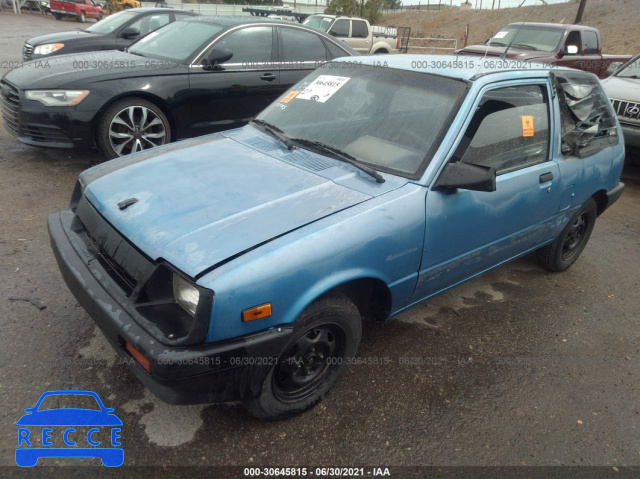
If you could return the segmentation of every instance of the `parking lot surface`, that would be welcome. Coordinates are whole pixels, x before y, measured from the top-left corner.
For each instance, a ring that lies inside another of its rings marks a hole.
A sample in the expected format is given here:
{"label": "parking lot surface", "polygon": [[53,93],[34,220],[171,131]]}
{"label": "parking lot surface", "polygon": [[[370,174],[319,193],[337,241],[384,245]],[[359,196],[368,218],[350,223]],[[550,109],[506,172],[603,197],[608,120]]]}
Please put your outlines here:
{"label": "parking lot surface", "polygon": [[[46,216],[67,206],[78,173],[101,160],[96,152],[38,149],[22,145],[0,127],[0,386],[1,406],[0,466],[14,465],[18,419],[46,390],[71,389],[95,391],[123,422],[122,437],[126,466],[377,466],[393,468],[403,466],[586,466],[640,466],[640,293],[640,170],[628,169],[623,172],[628,191],[597,222],[591,241],[577,263],[562,274],[547,273],[530,256],[507,264],[412,309],[384,324],[365,324],[358,360],[324,401],[310,411],[287,421],[267,423],[252,419],[238,403],[171,407],[155,398],[130,373],[65,286],[50,248],[46,225]],[[80,26],[70,21],[56,22],[48,15],[16,15],[0,12],[0,62],[19,61],[22,42],[31,35]],[[42,459],[42,464],[77,464],[76,460]],[[83,463],[99,465],[98,459],[85,459]]]}

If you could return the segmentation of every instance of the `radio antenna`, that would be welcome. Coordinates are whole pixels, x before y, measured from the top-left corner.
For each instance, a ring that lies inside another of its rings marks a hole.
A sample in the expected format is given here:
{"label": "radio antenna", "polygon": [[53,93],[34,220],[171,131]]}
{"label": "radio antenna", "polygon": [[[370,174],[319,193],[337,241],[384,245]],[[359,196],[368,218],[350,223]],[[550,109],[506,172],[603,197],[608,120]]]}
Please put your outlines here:
{"label": "radio antenna", "polygon": [[[512,45],[514,41],[518,35],[521,29],[526,22],[533,11],[533,8],[527,15],[527,16],[523,22],[518,26],[518,29],[515,34],[511,40],[508,44],[500,58],[502,59],[500,60],[505,60],[507,52]],[[527,0],[524,0],[520,6],[524,5],[525,1]]]}

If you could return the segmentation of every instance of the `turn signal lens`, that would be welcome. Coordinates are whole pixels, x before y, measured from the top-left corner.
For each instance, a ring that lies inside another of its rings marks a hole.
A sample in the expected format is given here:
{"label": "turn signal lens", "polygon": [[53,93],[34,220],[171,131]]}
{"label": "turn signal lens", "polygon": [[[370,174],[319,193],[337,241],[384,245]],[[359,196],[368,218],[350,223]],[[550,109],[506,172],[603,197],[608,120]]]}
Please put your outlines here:
{"label": "turn signal lens", "polygon": [[270,303],[268,303],[248,309],[247,309],[242,312],[242,321],[247,322],[271,316],[272,312],[272,308]]}
{"label": "turn signal lens", "polygon": [[129,343],[126,343],[126,349],[132,356],[143,368],[147,373],[151,374],[149,360],[146,358]]}

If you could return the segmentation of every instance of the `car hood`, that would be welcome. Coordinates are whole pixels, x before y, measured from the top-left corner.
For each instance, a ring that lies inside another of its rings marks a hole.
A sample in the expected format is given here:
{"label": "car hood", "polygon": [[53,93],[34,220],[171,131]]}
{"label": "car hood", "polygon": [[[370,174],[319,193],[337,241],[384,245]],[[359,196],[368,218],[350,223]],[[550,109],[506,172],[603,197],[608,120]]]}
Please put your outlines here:
{"label": "car hood", "polygon": [[[379,185],[353,168],[304,150],[290,152],[248,125],[241,136],[234,139],[218,134],[192,140],[167,146],[169,151],[118,169],[91,181],[96,172],[89,169],[80,179],[86,183],[84,194],[105,219],[133,244],[153,260],[164,259],[192,277],[246,251],[293,230],[400,186],[407,180],[391,179]],[[304,155],[313,156],[306,164],[314,166],[323,160],[330,163],[321,171],[313,171],[288,159],[289,155],[299,157]],[[124,210],[117,204],[132,198],[138,200]],[[135,155],[115,162],[130,163],[135,161]],[[260,141],[262,150],[255,147]],[[112,168],[109,162],[103,168]]]}
{"label": "car hood", "polygon": [[640,103],[640,80],[636,79],[620,77],[610,77],[603,81],[602,82],[603,86],[607,94],[610,98]]}
{"label": "car hood", "polygon": [[3,78],[21,89],[80,87],[85,86],[92,82],[116,78],[120,79],[144,76],[157,76],[165,74],[175,74],[187,69],[186,65],[179,64],[171,65],[171,62],[165,62],[169,67],[160,69],[157,64],[164,64],[152,59],[115,50],[97,52],[90,52],[47,57],[27,62],[5,74]]}
{"label": "car hood", "polygon": [[37,36],[29,39],[25,42],[33,46],[61,42],[73,42],[79,40],[84,40],[90,38],[103,36],[99,34],[88,33],[82,30],[76,30],[78,31],[73,31],[53,33]]}
{"label": "car hood", "polygon": [[[506,47],[498,47],[479,45],[472,45],[464,48],[458,51],[459,54],[463,54],[494,57],[499,57],[503,55]],[[506,57],[511,59],[532,60],[539,58],[546,58],[552,56],[552,53],[514,48],[516,47],[510,47],[507,53]]]}

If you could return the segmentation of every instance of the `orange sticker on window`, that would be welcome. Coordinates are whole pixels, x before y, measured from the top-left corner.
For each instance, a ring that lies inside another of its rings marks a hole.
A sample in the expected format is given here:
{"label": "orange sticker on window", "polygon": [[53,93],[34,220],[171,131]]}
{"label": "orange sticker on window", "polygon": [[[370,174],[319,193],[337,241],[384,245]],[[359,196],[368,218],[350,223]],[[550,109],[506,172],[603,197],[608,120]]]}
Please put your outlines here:
{"label": "orange sticker on window", "polygon": [[525,137],[533,137],[534,135],[534,127],[533,116],[523,116],[521,117],[522,121],[522,136]]}
{"label": "orange sticker on window", "polygon": [[299,91],[290,91],[285,97],[280,100],[280,103],[285,103],[285,104],[289,102],[296,97],[299,93]]}

